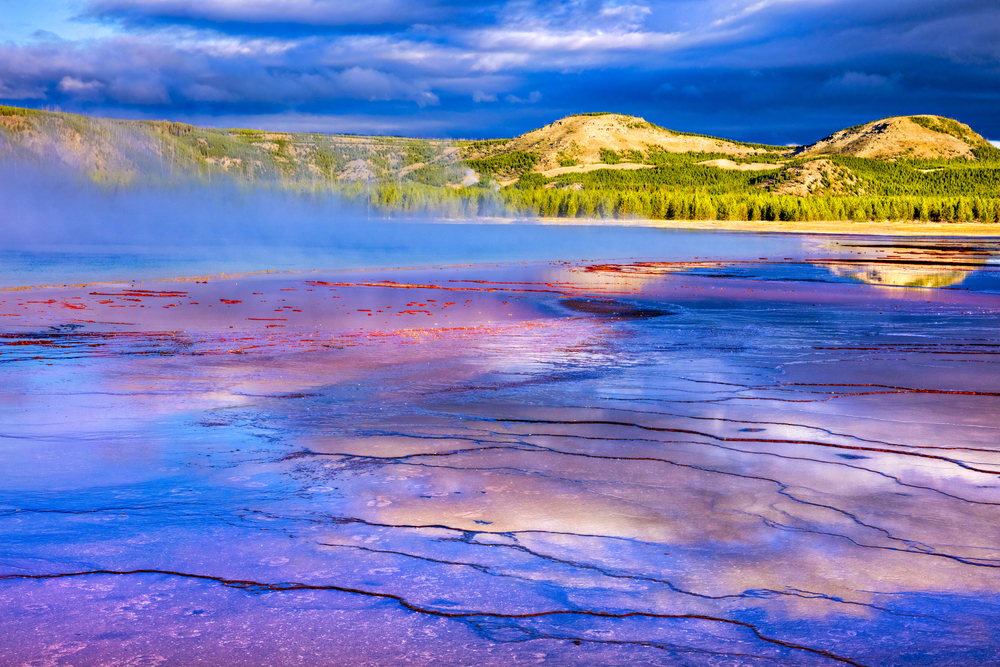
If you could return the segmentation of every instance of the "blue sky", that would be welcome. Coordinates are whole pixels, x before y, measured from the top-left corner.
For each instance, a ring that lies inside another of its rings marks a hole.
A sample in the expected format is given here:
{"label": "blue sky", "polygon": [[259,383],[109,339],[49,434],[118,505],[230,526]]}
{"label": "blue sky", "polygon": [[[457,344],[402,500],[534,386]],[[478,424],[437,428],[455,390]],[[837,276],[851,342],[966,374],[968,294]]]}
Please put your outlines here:
{"label": "blue sky", "polygon": [[167,118],[209,125],[447,137],[512,136],[577,111],[611,111],[634,114],[671,128],[772,143],[807,143],[847,126],[890,115],[932,113],[958,118],[992,140],[1000,137],[1000,4],[997,0],[613,0],[487,2],[447,0],[69,0],[0,0],[0,100],[8,104],[133,118]]}

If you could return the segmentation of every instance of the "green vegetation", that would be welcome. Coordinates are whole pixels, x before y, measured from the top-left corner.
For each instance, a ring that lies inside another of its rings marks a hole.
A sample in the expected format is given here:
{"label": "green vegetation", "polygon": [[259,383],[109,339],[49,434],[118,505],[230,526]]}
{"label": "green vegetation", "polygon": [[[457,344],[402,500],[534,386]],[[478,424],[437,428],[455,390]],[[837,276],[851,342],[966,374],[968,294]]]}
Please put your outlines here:
{"label": "green vegetation", "polygon": [[485,176],[504,178],[518,176],[532,169],[538,163],[539,157],[536,153],[521,151],[513,151],[481,159],[466,159],[465,163],[468,167]]}
{"label": "green vegetation", "polygon": [[978,145],[981,143],[978,138],[967,129],[955,121],[951,119],[932,116],[910,116],[909,119],[915,123],[933,131],[953,136],[970,145]]}
{"label": "green vegetation", "polygon": [[508,139],[491,139],[489,140],[480,140],[469,142],[467,147],[475,151],[481,151],[504,146],[512,140]]}
{"label": "green vegetation", "polygon": [[615,150],[604,148],[599,148],[601,163],[609,165],[613,165],[618,164],[621,160],[620,156]]}
{"label": "green vegetation", "polygon": [[37,110],[5,106],[0,105],[0,116],[4,116],[8,117],[17,116],[26,117],[43,113]]}
{"label": "green vegetation", "polygon": [[560,167],[569,167],[578,165],[579,161],[575,158],[569,155],[562,151],[557,154],[557,160]]}
{"label": "green vegetation", "polygon": [[551,180],[539,173],[524,173],[512,187],[518,190],[534,190],[545,187]]}
{"label": "green vegetation", "polygon": [[[149,126],[163,133],[178,137],[189,135],[195,132],[198,128],[188,124],[166,121],[150,121]],[[254,132],[250,130],[245,130],[242,132]]]}
{"label": "green vegetation", "polygon": [[987,144],[981,145],[973,150],[974,155],[976,156],[977,160],[986,163],[996,163],[1000,164],[1000,149],[988,143]]}
{"label": "green vegetation", "polygon": [[694,160],[708,159],[701,155],[694,159],[661,162],[656,168],[638,169],[601,169],[585,173],[563,174],[551,180],[561,187],[577,183],[586,190],[649,192],[664,190],[689,193],[724,194],[738,192],[755,192],[770,177],[780,170],[754,171],[725,170],[715,167],[695,164]]}
{"label": "green vegetation", "polygon": [[[552,217],[644,218],[672,220],[759,220],[764,221],[843,220],[958,221],[1000,222],[1000,161],[969,162],[964,160],[887,161],[839,156],[829,158],[835,165],[834,173],[822,176],[824,190],[836,185],[830,179],[851,177],[843,195],[806,197],[773,194],[764,187],[774,187],[795,176],[789,169],[805,164],[806,160],[792,160],[773,170],[753,171],[725,170],[696,163],[727,156],[712,154],[676,154],[653,150],[644,159],[656,168],[632,170],[602,169],[584,173],[564,174],[551,178],[525,170],[515,184],[500,190],[490,206],[501,205],[510,214]],[[623,155],[604,149],[601,159],[607,163],[624,160],[639,162],[640,155]],[[452,189],[451,197],[481,199],[478,189]],[[479,168],[479,163],[468,161],[470,167]],[[983,151],[983,157],[994,155],[989,151]]]}
{"label": "green vegetation", "polygon": [[404,165],[407,166],[420,163],[427,163],[434,159],[437,154],[433,146],[426,142],[414,141],[409,141],[406,145],[406,151],[404,159]]}
{"label": "green vegetation", "polygon": [[849,168],[858,178],[866,194],[881,196],[915,196],[948,197],[952,196],[993,197],[1000,195],[1000,161],[971,162],[964,160],[938,161],[899,160],[894,162],[837,155],[828,157],[832,162]]}
{"label": "green vegetation", "polygon": [[645,192],[603,190],[581,191],[537,187],[539,174],[529,174],[517,185],[497,191],[487,188],[441,188],[416,183],[379,185],[370,193],[359,186],[341,187],[336,191],[349,198],[364,199],[368,196],[388,214],[436,213],[451,217],[465,217],[507,215],[536,215],[545,217],[621,219],[634,217],[669,220],[744,220],[757,221],[886,220],[919,222],[940,221],[1000,223],[1000,198],[944,197],[826,197],[808,198],[760,193],[717,195],[663,191]]}
{"label": "green vegetation", "polygon": [[460,164],[454,163],[444,165],[438,164],[432,164],[423,166],[416,169],[407,174],[407,178],[418,183],[438,187],[442,187],[451,184],[456,184],[461,182],[466,172],[466,168]]}
{"label": "green vegetation", "polygon": [[325,148],[317,151],[314,158],[315,163],[325,178],[333,180],[337,173],[345,168],[347,161],[343,155]]}

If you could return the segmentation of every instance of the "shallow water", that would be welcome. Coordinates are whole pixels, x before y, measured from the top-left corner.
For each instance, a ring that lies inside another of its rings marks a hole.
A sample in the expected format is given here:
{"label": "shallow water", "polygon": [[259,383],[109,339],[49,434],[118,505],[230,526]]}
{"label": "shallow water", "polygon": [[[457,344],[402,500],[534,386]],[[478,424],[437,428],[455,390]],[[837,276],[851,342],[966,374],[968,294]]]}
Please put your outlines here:
{"label": "shallow water", "polygon": [[[401,269],[364,250],[334,270],[153,280],[0,292],[0,596],[2,665],[314,664],[795,665],[966,665],[996,663],[1000,644],[1000,367],[1000,241],[778,236],[621,230],[613,244],[603,232],[558,244],[570,228],[516,230],[531,242],[504,263],[434,237],[404,238],[432,268]],[[80,275],[90,260],[63,259],[35,276]],[[159,276],[171,266],[142,264],[125,253],[126,269]],[[452,226],[456,238],[474,239],[478,226]],[[283,268],[316,268],[302,257]]]}

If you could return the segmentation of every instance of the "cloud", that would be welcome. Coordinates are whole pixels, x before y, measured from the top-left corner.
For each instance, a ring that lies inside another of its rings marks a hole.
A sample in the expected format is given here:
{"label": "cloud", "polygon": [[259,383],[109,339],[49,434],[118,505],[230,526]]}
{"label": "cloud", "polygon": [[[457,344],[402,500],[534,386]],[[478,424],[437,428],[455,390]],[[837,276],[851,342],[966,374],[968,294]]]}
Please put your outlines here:
{"label": "cloud", "polygon": [[16,81],[6,81],[0,78],[0,99],[13,100],[43,100],[47,98],[44,87],[34,83],[24,83]]}
{"label": "cloud", "polygon": [[[317,82],[321,89],[335,91],[334,94],[372,101],[400,99],[408,99],[416,102],[420,105],[439,103],[439,97],[417,82],[405,82],[396,76],[368,68],[353,67],[341,72],[334,73]],[[326,88],[327,81],[332,88]]]}
{"label": "cloud", "polygon": [[[453,129],[467,128],[467,115],[490,108],[504,109],[482,133],[526,131],[567,113],[609,109],[643,115],[663,125],[714,134],[732,131],[761,134],[736,138],[805,143],[839,128],[879,116],[928,110],[957,117],[991,136],[1000,136],[1000,120],[993,111],[1000,102],[1000,6],[976,0],[505,0],[498,2],[435,0],[419,3],[390,0],[349,3],[342,0],[85,0],[79,21],[112,36],[70,42],[42,32],[33,42],[0,44],[0,100],[59,105],[72,110],[114,110],[160,118],[179,114],[235,117],[274,113],[384,115],[395,128],[408,113],[414,127],[426,127],[427,117],[462,119]],[[543,91],[546,96],[533,98],[522,91]],[[506,98],[511,104],[487,105]]]}
{"label": "cloud", "polygon": [[527,103],[533,104],[539,102],[542,98],[542,94],[538,91],[534,91],[529,94],[527,98],[523,99],[514,95],[508,95],[504,98],[507,102],[516,104]]}
{"label": "cloud", "polygon": [[827,80],[821,88],[821,94],[834,96],[845,94],[849,95],[856,94],[866,95],[877,94],[890,94],[896,92],[902,77],[900,73],[895,73],[889,76],[852,71],[848,71]]}
{"label": "cloud", "polygon": [[69,76],[64,76],[57,87],[60,91],[78,99],[99,99],[105,86],[102,82],[94,80],[85,81]]}
{"label": "cloud", "polygon": [[184,114],[177,116],[177,120],[196,125],[226,128],[238,127],[286,132],[317,132],[339,134],[398,135],[425,137],[436,137],[449,136],[457,126],[462,130],[457,136],[473,136],[472,129],[482,129],[483,111],[460,116],[446,113],[443,117],[422,115],[418,117],[403,115],[395,117],[371,114],[355,113],[334,114],[290,112],[271,114],[234,114],[230,115]]}
{"label": "cloud", "polygon": [[1000,140],[989,140],[989,143],[998,148],[1000,148]]}
{"label": "cloud", "polygon": [[0,95],[10,98],[20,95],[52,100],[60,94],[71,100],[103,101],[126,105],[149,106],[166,105],[175,102],[208,102],[265,103],[288,105],[329,101],[344,98],[371,101],[409,101],[421,106],[439,104],[439,98],[425,81],[367,67],[320,68],[304,65],[308,57],[292,48],[272,48],[255,40],[239,45],[229,40],[190,44],[177,44],[121,38],[88,45],[65,42],[35,45],[31,47],[0,46],[0,81],[32,80],[16,88],[6,85],[0,89]]}
{"label": "cloud", "polygon": [[230,24],[284,25],[295,24],[317,27],[330,26],[406,25],[414,23],[440,21],[463,12],[460,5],[444,2],[409,2],[405,0],[368,0],[364,2],[345,2],[341,0],[198,0],[90,0],[83,9],[81,17],[141,26],[169,23],[192,24]]}

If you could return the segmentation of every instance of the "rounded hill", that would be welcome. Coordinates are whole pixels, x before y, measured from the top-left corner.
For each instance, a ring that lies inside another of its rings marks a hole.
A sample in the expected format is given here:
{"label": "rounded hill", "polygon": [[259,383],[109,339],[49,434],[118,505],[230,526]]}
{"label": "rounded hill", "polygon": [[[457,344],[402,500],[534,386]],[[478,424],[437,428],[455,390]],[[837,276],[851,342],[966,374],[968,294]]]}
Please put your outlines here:
{"label": "rounded hill", "polygon": [[799,148],[795,153],[795,157],[808,157],[824,155],[844,155],[856,157],[882,159],[914,158],[921,159],[961,159],[976,160],[974,149],[989,145],[987,141],[968,126],[955,120],[933,115],[891,117],[842,130],[813,144]]}
{"label": "rounded hill", "polygon": [[479,158],[506,153],[522,152],[536,156],[535,171],[545,172],[556,169],[607,163],[610,154],[616,154],[623,163],[643,162],[642,156],[657,150],[670,153],[707,153],[744,157],[756,154],[773,152],[776,148],[757,144],[749,144],[696,134],[676,132],[653,124],[640,117],[610,113],[573,115],[566,117],[505,142],[473,147],[468,157]]}

